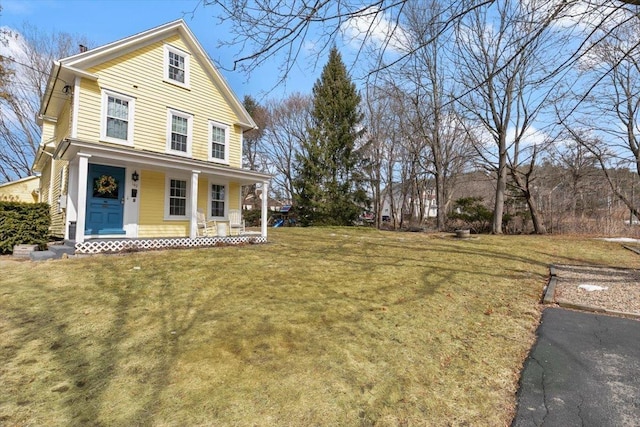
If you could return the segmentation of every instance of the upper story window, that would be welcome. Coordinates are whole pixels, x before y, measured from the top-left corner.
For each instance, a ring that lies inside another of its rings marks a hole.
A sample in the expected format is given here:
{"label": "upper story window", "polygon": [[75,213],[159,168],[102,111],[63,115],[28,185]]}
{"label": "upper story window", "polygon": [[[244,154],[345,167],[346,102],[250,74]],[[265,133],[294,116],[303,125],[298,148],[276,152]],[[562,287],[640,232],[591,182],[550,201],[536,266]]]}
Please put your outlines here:
{"label": "upper story window", "polygon": [[209,161],[229,164],[229,126],[211,121],[209,123]]}
{"label": "upper story window", "polygon": [[164,50],[165,59],[164,74],[164,79],[169,82],[185,87],[189,87],[190,74],[189,69],[190,55],[183,51],[172,46],[165,45]]}
{"label": "upper story window", "polygon": [[169,109],[168,111],[167,122],[167,152],[183,155],[191,156],[191,147],[193,128],[193,116],[187,113]]}
{"label": "upper story window", "polygon": [[135,98],[107,90],[103,90],[102,99],[102,110],[101,139],[110,142],[133,145],[133,123]]}

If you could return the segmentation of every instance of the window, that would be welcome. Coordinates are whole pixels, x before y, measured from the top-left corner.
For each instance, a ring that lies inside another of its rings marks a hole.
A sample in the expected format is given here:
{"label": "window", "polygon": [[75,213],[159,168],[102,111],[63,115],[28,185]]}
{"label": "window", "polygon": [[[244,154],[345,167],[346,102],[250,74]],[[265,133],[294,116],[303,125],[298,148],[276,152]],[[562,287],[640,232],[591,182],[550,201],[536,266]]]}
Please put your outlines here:
{"label": "window", "polygon": [[169,74],[169,79],[177,81],[184,84],[185,80],[185,57],[171,51],[169,51],[169,66],[168,70]]}
{"label": "window", "polygon": [[225,185],[217,184],[211,184],[211,191],[210,195],[211,201],[210,207],[211,205],[210,217],[225,217],[226,189]]}
{"label": "window", "polygon": [[192,124],[193,115],[173,110],[169,110],[168,112],[167,147],[167,151],[171,153],[191,156]]}
{"label": "window", "polygon": [[169,178],[168,183],[168,213],[169,217],[186,217],[187,213],[187,181],[179,179]]}
{"label": "window", "polygon": [[105,90],[103,91],[102,108],[103,114],[101,134],[101,139],[110,142],[133,144],[133,123],[134,105],[135,99],[128,96]]}
{"label": "window", "polygon": [[189,87],[189,63],[190,57],[188,53],[169,45],[165,45],[165,72],[164,77],[166,81],[185,87]]}
{"label": "window", "polygon": [[210,151],[209,161],[224,163],[228,163],[229,131],[228,133],[229,126],[210,121],[209,124],[209,129]]}

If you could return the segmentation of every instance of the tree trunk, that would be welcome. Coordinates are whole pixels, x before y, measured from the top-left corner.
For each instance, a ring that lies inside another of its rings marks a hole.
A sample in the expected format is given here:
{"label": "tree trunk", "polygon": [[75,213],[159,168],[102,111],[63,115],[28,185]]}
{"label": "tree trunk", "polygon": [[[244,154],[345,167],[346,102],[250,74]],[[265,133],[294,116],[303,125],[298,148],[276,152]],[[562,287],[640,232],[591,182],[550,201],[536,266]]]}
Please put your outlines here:
{"label": "tree trunk", "polygon": [[506,153],[505,149],[501,148],[497,178],[495,201],[492,228],[492,234],[503,234],[502,222],[504,210],[504,199],[506,188],[507,173],[506,162]]}

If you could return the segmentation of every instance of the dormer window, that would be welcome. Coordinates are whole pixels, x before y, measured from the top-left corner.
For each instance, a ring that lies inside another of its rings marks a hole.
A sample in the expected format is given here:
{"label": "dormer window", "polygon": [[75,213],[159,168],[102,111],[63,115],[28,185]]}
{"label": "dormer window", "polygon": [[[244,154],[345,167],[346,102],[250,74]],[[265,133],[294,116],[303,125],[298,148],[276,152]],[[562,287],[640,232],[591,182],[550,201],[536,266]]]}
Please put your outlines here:
{"label": "dormer window", "polygon": [[190,56],[188,53],[169,45],[165,45],[165,60],[164,77],[165,81],[184,87],[189,87],[189,66]]}

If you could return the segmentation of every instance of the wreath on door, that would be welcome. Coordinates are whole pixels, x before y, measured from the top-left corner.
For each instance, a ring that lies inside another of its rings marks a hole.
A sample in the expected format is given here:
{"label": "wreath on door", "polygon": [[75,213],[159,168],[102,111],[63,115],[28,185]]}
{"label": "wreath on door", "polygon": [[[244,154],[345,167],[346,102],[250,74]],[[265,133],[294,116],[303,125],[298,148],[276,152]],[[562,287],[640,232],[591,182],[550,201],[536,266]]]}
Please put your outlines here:
{"label": "wreath on door", "polygon": [[117,188],[117,182],[114,177],[107,175],[103,175],[95,180],[94,189],[96,192],[102,195],[110,194],[114,193]]}

